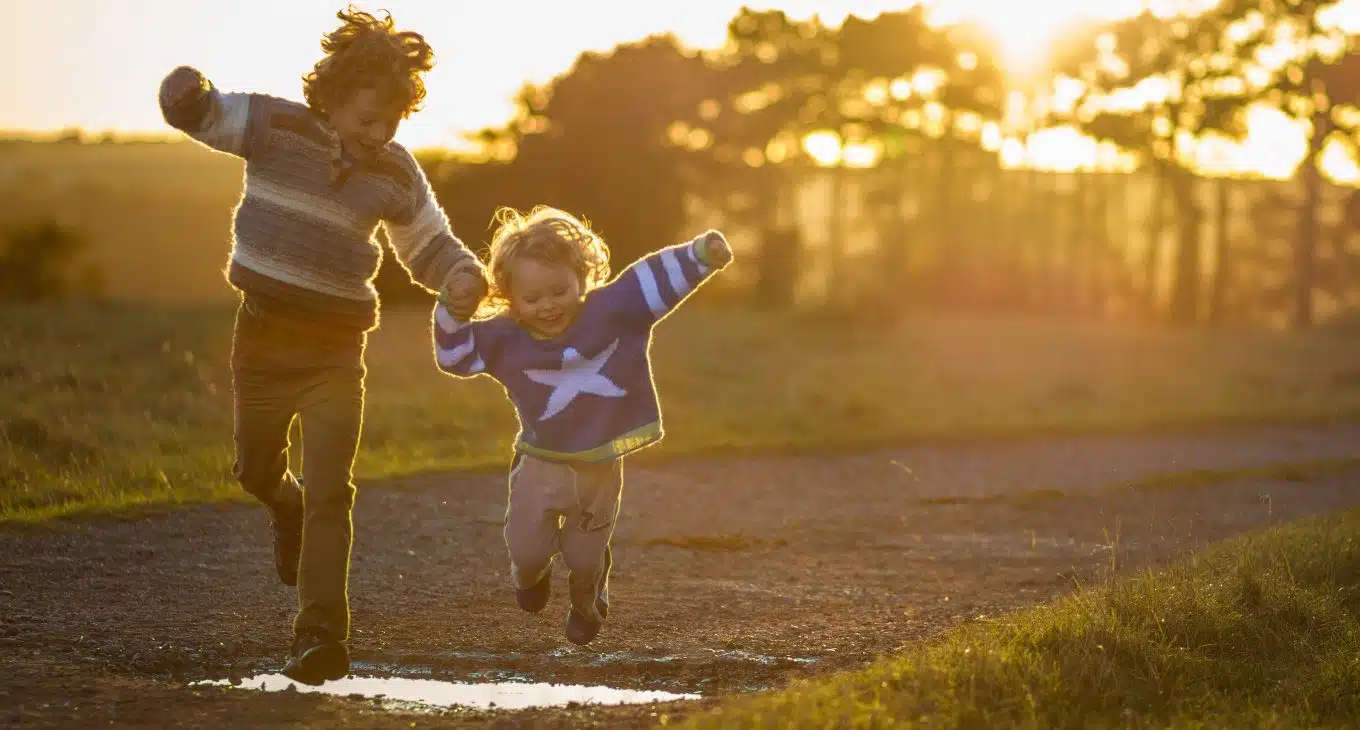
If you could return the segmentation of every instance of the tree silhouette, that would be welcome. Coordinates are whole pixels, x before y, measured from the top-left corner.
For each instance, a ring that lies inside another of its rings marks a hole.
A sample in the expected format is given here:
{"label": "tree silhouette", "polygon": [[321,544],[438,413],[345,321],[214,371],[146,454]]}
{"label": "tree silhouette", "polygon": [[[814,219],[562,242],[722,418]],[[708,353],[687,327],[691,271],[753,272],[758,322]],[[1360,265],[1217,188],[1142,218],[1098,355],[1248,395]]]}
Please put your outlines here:
{"label": "tree silhouette", "polygon": [[1339,142],[1353,158],[1355,152],[1356,98],[1360,91],[1360,59],[1354,50],[1354,39],[1326,16],[1341,3],[1312,0],[1225,0],[1210,13],[1236,29],[1232,47],[1236,56],[1256,70],[1262,101],[1307,124],[1308,130],[1308,149],[1299,171],[1303,186],[1303,200],[1298,212],[1294,245],[1291,318],[1296,328],[1312,325],[1315,315],[1314,295],[1320,283],[1330,283],[1335,290],[1345,283],[1318,281],[1319,215],[1322,181],[1319,163],[1328,142]]}
{"label": "tree silhouette", "polygon": [[697,107],[707,92],[710,70],[701,58],[682,47],[675,38],[667,34],[620,46],[607,54],[583,53],[568,71],[542,86],[525,86],[517,97],[517,117],[505,128],[482,132],[478,141],[503,159],[514,155],[496,175],[503,181],[516,176],[501,203],[523,208],[542,203],[556,206],[587,218],[610,245],[616,269],[680,235],[686,222],[685,187],[679,170],[684,151],[664,143],[672,122]]}
{"label": "tree silhouette", "polygon": [[[816,163],[802,146],[809,133],[832,132],[839,144],[874,148],[878,157],[876,169],[856,174],[857,190],[870,204],[869,216],[877,222],[883,276],[900,276],[906,239],[902,204],[913,201],[918,209],[932,211],[932,237],[942,270],[934,277],[946,292],[960,283],[961,262],[980,259],[967,246],[971,232],[956,219],[954,173],[965,152],[978,148],[980,129],[999,118],[1005,97],[999,69],[979,36],[968,27],[941,28],[931,24],[923,7],[866,18],[851,16],[838,28],[829,28],[816,17],[796,21],[783,12],[744,9],[730,22],[727,46],[711,60],[718,69],[713,95],[678,127],[675,141],[682,145],[695,133],[712,145],[688,145],[697,155],[691,166],[710,199],[718,200],[725,213],[767,231],[787,225],[793,191],[810,177],[807,173]],[[846,167],[858,161],[845,160],[833,165],[829,210],[828,260],[833,294],[850,288],[843,279],[848,235],[845,191]],[[909,184],[934,175],[933,186]]]}
{"label": "tree silhouette", "polygon": [[[1169,216],[1176,222],[1176,251],[1170,309],[1173,320],[1185,323],[1198,319],[1203,276],[1200,267],[1202,214],[1195,197],[1196,171],[1183,142],[1213,134],[1239,139],[1244,133],[1243,114],[1255,97],[1247,82],[1245,65],[1231,53],[1232,22],[1220,14],[1187,12],[1165,17],[1146,12],[1097,30],[1086,47],[1063,58],[1059,71],[1082,82],[1084,92],[1063,119],[1094,137],[1135,153],[1152,172],[1153,186],[1151,222],[1144,262],[1145,295],[1155,303],[1163,223]],[[1174,207],[1174,216],[1166,215],[1163,205],[1167,192]],[[1221,263],[1227,252],[1218,251]]]}
{"label": "tree silhouette", "polygon": [[97,281],[80,282],[80,278],[91,279],[92,270],[77,270],[74,265],[76,257],[89,245],[84,235],[49,218],[33,222],[11,227],[0,236],[0,301],[32,302],[63,299],[77,292],[80,285],[97,286]]}

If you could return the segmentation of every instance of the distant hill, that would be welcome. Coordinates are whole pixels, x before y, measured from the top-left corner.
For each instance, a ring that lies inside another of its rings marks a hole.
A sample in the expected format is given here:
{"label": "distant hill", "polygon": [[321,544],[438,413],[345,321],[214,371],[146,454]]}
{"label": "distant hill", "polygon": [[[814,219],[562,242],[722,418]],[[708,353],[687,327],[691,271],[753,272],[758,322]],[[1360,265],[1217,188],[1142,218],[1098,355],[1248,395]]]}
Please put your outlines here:
{"label": "distant hill", "polygon": [[81,229],[91,240],[89,259],[103,271],[107,295],[121,299],[187,303],[227,302],[234,297],[221,272],[228,258],[231,212],[241,192],[243,163],[225,155],[214,153],[190,143],[108,143],[96,144],[10,141],[0,143],[0,225],[35,216],[50,216]]}

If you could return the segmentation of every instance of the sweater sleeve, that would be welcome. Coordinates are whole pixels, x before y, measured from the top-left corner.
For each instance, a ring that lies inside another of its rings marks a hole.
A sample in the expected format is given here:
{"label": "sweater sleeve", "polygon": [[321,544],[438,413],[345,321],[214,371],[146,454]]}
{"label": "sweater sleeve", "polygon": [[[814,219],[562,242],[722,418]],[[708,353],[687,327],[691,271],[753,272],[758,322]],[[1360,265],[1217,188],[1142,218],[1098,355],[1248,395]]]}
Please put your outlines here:
{"label": "sweater sleeve", "polygon": [[712,275],[717,271],[705,258],[703,241],[709,236],[721,236],[716,231],[710,231],[688,242],[663,248],[634,262],[600,292],[609,296],[611,306],[625,323],[631,326],[649,328],[669,314]]}
{"label": "sweater sleeve", "polygon": [[471,250],[453,234],[448,218],[439,204],[419,163],[403,148],[394,144],[405,172],[403,193],[395,209],[384,219],[383,223],[396,256],[415,282],[432,291],[439,291],[454,274],[463,270],[479,270],[483,267]]}
{"label": "sweater sleeve", "polygon": [[246,93],[222,93],[201,73],[194,70],[199,79],[198,92],[184,95],[178,99],[166,99],[165,89],[169,76],[162,81],[160,99],[162,115],[167,124],[183,132],[196,141],[210,148],[243,158],[249,158],[254,150],[256,133],[268,99],[262,95]]}
{"label": "sweater sleeve", "polygon": [[492,333],[487,320],[459,321],[440,304],[434,306],[433,322],[434,346],[437,365],[443,371],[457,377],[468,378],[487,372],[490,340]]}

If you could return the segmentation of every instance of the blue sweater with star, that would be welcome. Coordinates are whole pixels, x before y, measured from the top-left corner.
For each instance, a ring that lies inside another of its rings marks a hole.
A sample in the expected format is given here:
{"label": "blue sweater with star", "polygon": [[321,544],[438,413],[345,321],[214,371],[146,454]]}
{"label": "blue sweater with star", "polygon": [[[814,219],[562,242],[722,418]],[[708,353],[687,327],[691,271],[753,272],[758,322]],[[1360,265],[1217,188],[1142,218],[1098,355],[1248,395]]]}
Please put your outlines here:
{"label": "blue sweater with star", "polygon": [[691,241],[659,250],[635,262],[608,284],[588,293],[567,330],[551,339],[536,335],[505,314],[482,320],[458,321],[440,304],[435,307],[433,328],[437,363],[442,371],[464,378],[485,373],[502,384],[516,410],[521,427],[514,449],[519,453],[555,461],[601,462],[616,459],[659,441],[663,434],[658,398],[652,378],[649,351],[652,328],[715,271],[704,258],[702,240],[717,232],[708,232]]}

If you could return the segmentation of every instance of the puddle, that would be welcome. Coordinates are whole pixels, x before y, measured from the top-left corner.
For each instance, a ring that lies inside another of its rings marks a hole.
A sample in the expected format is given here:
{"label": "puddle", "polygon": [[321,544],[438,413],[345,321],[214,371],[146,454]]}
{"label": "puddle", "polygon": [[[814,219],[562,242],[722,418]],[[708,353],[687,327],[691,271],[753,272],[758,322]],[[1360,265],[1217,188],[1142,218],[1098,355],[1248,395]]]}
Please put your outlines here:
{"label": "puddle", "polygon": [[[572,703],[603,705],[635,704],[699,699],[701,695],[651,691],[619,689],[601,686],[567,685],[513,682],[491,683],[466,683],[396,677],[366,677],[352,676],[316,687],[299,684],[279,673],[242,678],[239,688],[275,692],[295,690],[302,693],[319,693],[355,699],[369,699],[400,703],[408,703],[438,708],[461,707],[516,710],[522,709],[565,706]],[[229,680],[212,680],[192,683],[201,686],[233,686]]]}

